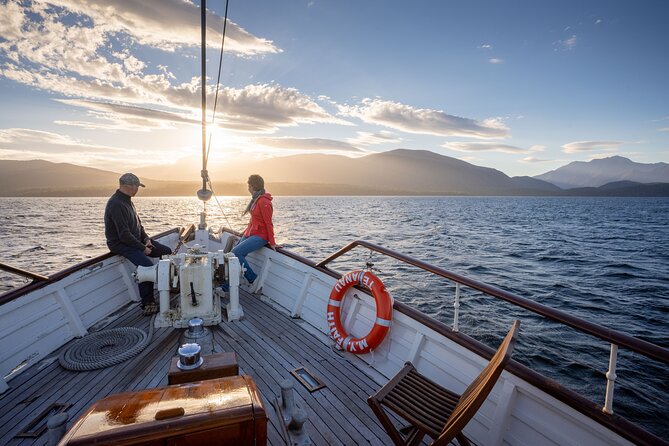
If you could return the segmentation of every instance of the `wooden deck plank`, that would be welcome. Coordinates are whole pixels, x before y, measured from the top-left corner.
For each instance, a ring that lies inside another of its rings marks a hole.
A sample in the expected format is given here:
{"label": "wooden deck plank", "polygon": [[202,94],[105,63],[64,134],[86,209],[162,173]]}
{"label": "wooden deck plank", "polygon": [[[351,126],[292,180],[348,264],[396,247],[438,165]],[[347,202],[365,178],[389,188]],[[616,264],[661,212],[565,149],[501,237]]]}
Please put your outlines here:
{"label": "wooden deck plank", "polygon": [[[277,311],[273,309],[267,304],[257,305],[258,299],[252,297],[244,301],[253,311],[247,312],[250,316],[258,320],[258,329],[274,337],[275,341],[291,356],[304,358],[302,364],[315,374],[350,403],[346,405],[345,410],[351,412],[352,417],[345,417],[349,422],[370,441],[384,438],[386,434],[366,402],[367,397],[377,390],[371,388],[376,385],[369,377],[312,335],[307,333],[286,315],[277,316]],[[286,317],[290,322],[280,324],[272,323],[278,317]]]}
{"label": "wooden deck plank", "polygon": [[[278,417],[271,400],[270,402],[261,391],[261,395],[268,419],[267,433],[268,439],[268,444],[273,445],[278,445],[283,446],[285,443],[281,432],[279,432]],[[214,353],[218,353],[234,351],[231,347],[219,343],[220,336],[216,335],[217,328],[210,327],[214,336],[213,344],[214,346]],[[243,366],[244,365],[238,363],[239,371],[239,375],[248,375]],[[255,385],[259,385],[257,381]]]}
{"label": "wooden deck plank", "polygon": [[[280,440],[276,443],[270,442],[272,444],[283,445],[284,443],[278,418],[278,414],[270,407],[275,396],[280,393],[279,387],[279,383],[268,374],[263,367],[258,363],[253,355],[247,353],[232,337],[226,336],[226,331],[218,328],[214,330],[214,338],[223,346],[225,351],[236,351],[240,368],[244,370],[244,373],[250,375],[254,380],[258,389],[263,396],[266,410],[272,430],[278,434],[276,439],[270,437],[269,440]],[[309,432],[314,444],[328,444],[327,440],[323,437],[319,431],[316,431],[314,436]]]}
{"label": "wooden deck plank", "polygon": [[[112,385],[126,375],[129,368],[135,363],[141,363],[146,359],[146,354],[152,351],[151,345],[136,357],[117,365],[104,369],[80,372],[67,371],[56,365],[58,369],[53,375],[57,385],[42,386],[45,390],[47,398],[43,398],[37,407],[34,403],[29,415],[16,417],[20,419],[25,419],[24,426],[35,415],[39,413],[55,401],[70,403],[74,405],[67,411],[70,415],[70,423],[84,410],[97,400],[111,393],[107,386]],[[134,317],[132,321],[144,329],[148,324],[148,319],[140,317]],[[129,325],[119,322],[104,328],[113,328],[118,325]],[[140,310],[135,310],[138,315]]]}
{"label": "wooden deck plank", "polygon": [[[284,370],[282,373],[277,372],[273,365],[263,358],[261,354],[257,352],[245,341],[240,341],[234,340],[231,336],[228,340],[229,347],[236,352],[238,357],[238,361],[244,366],[246,373],[253,377],[261,392],[264,396],[266,401],[273,401],[276,395],[280,395],[280,385],[281,381],[288,378]],[[336,438],[321,420],[314,420],[317,429],[312,429],[311,426],[307,426],[308,431],[312,439],[316,437],[315,444],[336,444]],[[216,331],[227,332],[222,327]],[[299,403],[299,395],[294,399]],[[230,330],[230,328],[226,326],[226,330]],[[220,342],[226,342],[223,338]],[[244,323],[243,321],[234,324]],[[277,425],[277,429],[281,428]]]}
{"label": "wooden deck plank", "polygon": [[[287,330],[282,332],[303,347],[305,352],[310,354],[320,362],[324,362],[334,369],[338,369],[342,364],[346,364],[347,370],[350,363],[343,355],[333,351],[332,349],[303,328],[294,320],[290,318],[293,323],[286,324]],[[345,384],[348,386],[352,385],[357,390],[359,390],[365,394],[370,394],[376,392],[380,386],[365,374],[355,367],[356,376],[361,378]],[[277,311],[270,305],[256,298],[252,298],[250,302],[258,312],[258,317],[262,317],[268,321],[273,319]],[[278,328],[272,325],[266,328]],[[256,306],[257,301],[263,304]],[[286,314],[285,317],[289,318]]]}
{"label": "wooden deck plank", "polygon": [[[303,393],[305,398],[314,398],[320,406],[311,405],[315,410],[320,411],[319,417],[325,419],[328,424],[336,423],[338,427],[332,430],[340,435],[344,432],[344,438],[348,437],[356,444],[361,444],[378,440],[374,434],[360,421],[355,413],[350,410],[356,404],[346,404],[340,399],[342,395],[337,393],[343,390],[343,386],[335,386],[333,381],[326,380],[328,387],[310,394],[306,389]],[[289,342],[285,342],[280,334],[274,332],[268,326],[284,326],[294,321],[279,321],[278,319],[286,316],[275,314],[274,325],[262,318],[256,318],[256,312],[247,311],[247,317],[254,320],[255,335],[244,325],[238,325],[242,330],[247,329],[246,336],[254,336],[266,350],[267,354],[274,356],[279,363],[289,371],[301,366],[308,365],[313,370],[311,358],[305,356]],[[291,375],[290,379],[296,384],[295,388],[303,388]],[[285,359],[290,357],[291,361]]]}
{"label": "wooden deck plank", "polygon": [[[40,413],[53,402],[63,402],[76,403],[78,395],[86,395],[96,382],[103,381],[114,372],[113,368],[83,372],[74,372],[63,369],[56,360],[48,367],[46,375],[38,374],[28,382],[14,389],[14,381],[10,382],[13,390],[5,393],[11,398],[5,406],[4,399],[1,407],[5,408],[0,422],[2,427],[1,432],[6,432],[11,434],[9,438],[30,422],[32,418]],[[11,400],[22,400],[27,393],[29,399],[35,399],[22,407],[18,405],[9,410],[5,409],[12,406]],[[118,325],[129,322],[134,322],[136,318],[121,318],[113,324],[105,328],[113,328]],[[50,358],[57,358],[65,346],[52,354]],[[6,444],[8,440],[7,435],[0,435],[0,441]],[[67,413],[74,413],[71,408]]]}
{"label": "wooden deck plank", "polygon": [[[246,315],[244,320],[211,327],[217,351],[236,351],[241,372],[252,375],[262,395],[269,420],[268,431],[268,443],[274,445],[283,445],[281,422],[271,403],[280,392],[280,382],[288,378],[295,383],[295,399],[297,406],[305,409],[309,417],[306,427],[314,445],[345,444],[387,444],[389,439],[366,404],[366,397],[378,388],[372,379],[342,358],[314,335],[303,329],[298,322],[257,298],[242,291],[242,300]],[[68,428],[80,414],[93,403],[109,394],[166,385],[170,360],[176,353],[180,330],[157,329],[149,347],[136,357],[110,368],[87,372],[74,372],[63,370],[57,362],[36,364],[10,382],[10,389],[0,397],[0,444],[20,445],[46,444],[48,440],[46,433],[37,439],[14,439],[13,435],[30,421],[32,417],[56,400],[74,404],[68,411],[70,417]],[[328,385],[325,389],[311,394],[290,375],[290,370],[305,365]],[[150,318],[143,317],[135,304],[130,304],[106,328],[132,325],[147,331]],[[18,405],[14,402],[34,397],[34,401]],[[55,352],[50,358],[56,357],[61,352]]]}
{"label": "wooden deck plank", "polygon": [[[50,367],[58,367],[53,362],[46,368],[41,366],[52,359],[54,355],[50,355],[25,371],[10,380],[10,387],[23,388],[31,380],[38,380],[46,374],[47,374]],[[114,313],[118,315],[117,319],[107,327],[112,327],[116,324],[121,324],[117,326],[129,325],[133,327],[135,317],[125,308]],[[10,394],[6,392],[0,396],[0,408],[3,404],[3,400]],[[58,355],[62,349],[62,348],[58,350]]]}
{"label": "wooden deck plank", "polygon": [[[55,401],[72,403],[72,407],[67,412],[71,415],[67,425],[71,425],[78,416],[93,403],[101,398],[117,391],[125,391],[133,389],[116,386],[118,382],[124,380],[128,375],[132,376],[136,370],[142,368],[143,364],[154,350],[154,346],[160,343],[161,337],[154,336],[152,344],[134,358],[109,368],[91,371],[77,372],[68,371],[61,368],[55,375],[60,382],[56,386],[48,387],[47,394],[48,398],[41,398],[41,404],[33,408],[24,425],[35,415],[39,414],[42,410]],[[22,444],[41,444],[41,440],[47,440],[43,434],[37,442],[30,440],[23,440]],[[148,318],[139,318],[138,328],[145,328],[148,324]],[[173,332],[166,330],[162,332],[162,337],[168,337]],[[139,310],[135,310],[139,315]]]}
{"label": "wooden deck plank", "polygon": [[[307,390],[300,386],[294,386],[295,403],[306,410],[311,422],[317,427],[318,431],[325,437],[329,444],[358,444],[340,424],[342,420],[338,420],[333,416],[334,408],[327,402],[323,401],[322,395],[316,394],[312,397]],[[274,390],[278,395],[280,391],[280,383],[285,379],[294,380],[288,371],[293,368],[289,361],[284,360],[281,353],[275,351],[264,342],[261,336],[256,335],[256,339],[249,339],[242,346],[249,354],[254,356],[261,366],[275,381]],[[233,329],[239,330],[238,333],[243,334],[241,326],[246,325],[249,321],[242,321],[241,323],[232,325]]]}
{"label": "wooden deck plank", "polygon": [[[291,319],[293,322],[280,327],[270,323],[276,316],[277,310],[264,303],[253,308],[257,312],[253,315],[264,320],[263,330],[272,330],[279,336],[285,340],[288,346],[301,346],[292,348],[300,354],[308,357],[317,362],[314,366],[322,365],[321,369],[325,374],[330,374],[340,387],[352,391],[357,396],[364,399],[359,400],[360,407],[368,408],[366,397],[378,390],[379,386],[363,372],[349,362],[347,358],[334,350],[313,335],[306,332],[298,323]],[[347,377],[353,377],[356,379],[347,379],[340,376],[343,371]],[[258,298],[250,301],[257,302]]]}

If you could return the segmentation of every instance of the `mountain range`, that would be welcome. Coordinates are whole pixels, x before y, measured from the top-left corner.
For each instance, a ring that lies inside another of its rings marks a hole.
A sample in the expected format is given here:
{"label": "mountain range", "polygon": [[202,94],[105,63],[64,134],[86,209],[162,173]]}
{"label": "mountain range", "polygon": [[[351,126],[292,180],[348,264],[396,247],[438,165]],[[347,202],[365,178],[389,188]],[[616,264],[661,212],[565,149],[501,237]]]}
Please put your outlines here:
{"label": "mountain range", "polygon": [[603,159],[595,159],[589,162],[573,162],[557,169],[534,177],[534,178],[552,183],[563,189],[568,189],[582,187],[599,187],[611,182],[626,181],[641,183],[658,183],[669,182],[669,164],[665,163],[644,164],[635,162],[620,156],[614,156]]}
{"label": "mountain range", "polygon": [[[575,162],[535,177],[510,177],[495,169],[478,166],[450,157],[423,150],[399,149],[356,158],[342,156],[315,154],[280,157],[260,161],[234,162],[224,168],[211,165],[209,171],[217,195],[246,195],[245,178],[251,173],[262,174],[274,195],[524,195],[669,196],[669,165],[665,163],[641,164],[619,156],[587,162]],[[117,186],[119,173],[68,164],[47,162],[42,160],[22,161],[0,160],[0,196],[109,196]],[[172,195],[193,195],[202,185],[195,175],[191,181],[177,181],[166,179],[175,177],[167,168],[153,167],[135,170],[147,187],[141,195],[167,196]]]}

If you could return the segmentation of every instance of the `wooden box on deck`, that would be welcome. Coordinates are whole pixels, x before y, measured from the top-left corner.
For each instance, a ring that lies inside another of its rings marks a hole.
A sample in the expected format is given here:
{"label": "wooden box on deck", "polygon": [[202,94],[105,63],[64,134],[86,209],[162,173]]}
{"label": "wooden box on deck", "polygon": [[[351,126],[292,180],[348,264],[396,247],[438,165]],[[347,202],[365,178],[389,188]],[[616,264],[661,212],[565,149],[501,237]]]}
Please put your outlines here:
{"label": "wooden box on deck", "polygon": [[235,352],[224,352],[203,356],[204,362],[199,368],[191,370],[181,370],[177,367],[178,357],[172,359],[168,374],[168,381],[169,385],[186,383],[210,379],[239,375],[239,369]]}
{"label": "wooden box on deck", "polygon": [[251,377],[247,376],[230,377],[111,395],[98,401],[81,416],[60,442],[58,446],[91,444],[100,445],[255,445],[265,445],[267,440],[267,416],[261,397]]}

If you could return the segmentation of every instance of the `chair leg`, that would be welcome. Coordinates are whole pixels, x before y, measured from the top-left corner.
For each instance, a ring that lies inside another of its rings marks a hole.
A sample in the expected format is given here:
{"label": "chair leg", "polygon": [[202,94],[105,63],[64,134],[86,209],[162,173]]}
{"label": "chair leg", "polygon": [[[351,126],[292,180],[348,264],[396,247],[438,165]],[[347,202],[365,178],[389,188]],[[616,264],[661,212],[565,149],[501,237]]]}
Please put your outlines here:
{"label": "chair leg", "polygon": [[422,441],[425,435],[425,433],[419,429],[418,428],[414,428],[412,432],[409,435],[406,440],[406,445],[409,446],[415,446],[419,445]]}
{"label": "chair leg", "polygon": [[375,399],[369,398],[368,403],[395,445],[398,446],[406,446],[406,442],[402,438],[399,432],[395,427],[392,422],[389,418],[385,411]]}
{"label": "chair leg", "polygon": [[455,438],[460,446],[471,446],[470,442],[467,439],[462,433],[460,433],[456,435]]}

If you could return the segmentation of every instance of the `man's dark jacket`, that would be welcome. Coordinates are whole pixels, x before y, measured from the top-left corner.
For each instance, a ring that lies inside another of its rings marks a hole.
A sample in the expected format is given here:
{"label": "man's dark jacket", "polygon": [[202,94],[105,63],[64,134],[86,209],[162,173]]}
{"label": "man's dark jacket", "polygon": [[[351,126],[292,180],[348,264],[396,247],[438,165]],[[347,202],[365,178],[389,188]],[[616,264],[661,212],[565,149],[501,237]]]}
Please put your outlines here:
{"label": "man's dark jacket", "polygon": [[111,252],[118,253],[123,246],[132,247],[144,251],[145,247],[144,243],[148,238],[134,207],[130,197],[118,190],[109,199],[106,206],[104,218],[105,226],[105,234],[107,241],[107,245]]}

